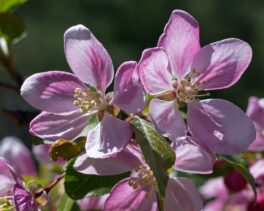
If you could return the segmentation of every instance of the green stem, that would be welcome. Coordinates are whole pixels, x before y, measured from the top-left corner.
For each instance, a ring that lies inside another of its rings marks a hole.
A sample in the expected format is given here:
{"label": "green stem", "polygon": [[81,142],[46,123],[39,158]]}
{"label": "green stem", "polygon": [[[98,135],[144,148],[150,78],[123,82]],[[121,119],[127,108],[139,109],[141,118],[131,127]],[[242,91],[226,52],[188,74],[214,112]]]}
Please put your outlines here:
{"label": "green stem", "polygon": [[163,200],[160,196],[160,194],[158,193],[156,193],[157,200],[158,208],[159,211],[164,211],[164,207],[163,204],[164,206]]}
{"label": "green stem", "polygon": [[23,78],[19,73],[15,66],[14,59],[14,57],[11,51],[11,47],[9,45],[9,50],[8,55],[5,54],[1,48],[0,49],[0,61],[2,65],[7,72],[13,80],[17,85],[18,86],[17,90],[19,91],[19,89],[23,82]]}
{"label": "green stem", "polygon": [[52,189],[53,188],[64,178],[65,174],[65,172],[63,172],[63,173],[55,178],[50,184],[51,185],[48,185],[44,190],[47,192],[45,193],[49,193]]}

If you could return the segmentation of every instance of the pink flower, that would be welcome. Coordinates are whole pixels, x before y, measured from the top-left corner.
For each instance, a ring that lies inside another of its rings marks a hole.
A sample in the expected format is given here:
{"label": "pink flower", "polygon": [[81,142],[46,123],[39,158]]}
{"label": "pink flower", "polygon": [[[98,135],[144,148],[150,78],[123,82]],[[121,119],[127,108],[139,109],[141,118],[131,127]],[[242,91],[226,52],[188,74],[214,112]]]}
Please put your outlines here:
{"label": "pink flower", "polygon": [[246,113],[253,121],[256,131],[257,132],[255,141],[249,146],[248,150],[251,151],[264,151],[264,99],[259,99],[256,97],[251,97],[249,98],[248,107]]}
{"label": "pink flower", "polygon": [[[225,154],[231,154],[240,152],[246,149],[255,138],[255,132],[253,124],[247,116],[235,105],[225,100],[217,99],[198,100],[199,97],[207,96],[207,93],[199,93],[203,91],[223,89],[231,86],[237,82],[250,63],[252,56],[252,51],[249,45],[245,42],[241,40],[233,38],[222,40],[205,46],[201,48],[199,42],[199,23],[189,14],[180,10],[174,10],[166,26],[163,33],[160,38],[157,47],[145,50],[143,53],[138,67],[140,79],[147,93],[157,96],[150,103],[150,114],[159,132],[166,136],[177,145],[187,134],[187,130],[189,131],[193,140],[201,146],[205,146],[214,152]],[[185,104],[188,106],[187,120],[188,130],[178,108]]]}
{"label": "pink flower", "polygon": [[228,175],[208,180],[200,189],[201,193],[205,199],[211,199],[205,206],[204,211],[209,211],[213,210],[215,211],[230,210],[253,211],[259,211],[263,209],[264,203],[264,159],[259,160],[250,167],[250,172],[252,175],[254,177],[257,189],[257,199],[255,204],[254,199],[254,195],[252,189],[249,184],[245,185],[245,181],[241,177],[238,172],[232,172]]}
{"label": "pink flower", "polygon": [[35,74],[26,79],[21,88],[21,94],[25,100],[35,107],[43,111],[40,115],[33,119],[30,125],[30,132],[35,135],[43,139],[56,140],[60,138],[69,139],[76,137],[87,124],[91,116],[97,114],[100,118],[100,123],[88,133],[86,148],[87,153],[90,157],[97,158],[107,157],[118,152],[130,141],[132,134],[129,124],[114,117],[115,105],[127,112],[137,113],[143,109],[145,105],[143,89],[138,82],[138,78],[135,72],[137,66],[136,62],[132,61],[123,63],[119,68],[115,77],[114,92],[105,94],[106,89],[113,80],[114,74],[113,64],[109,55],[103,46],[87,28],[81,25],[77,25],[68,29],[65,33],[64,38],[64,47],[67,61],[75,75],[73,74],[61,71],[52,71]]}
{"label": "pink flower", "polygon": [[33,158],[29,150],[23,144],[19,138],[13,137],[9,136],[11,137],[6,137],[1,141],[0,146],[0,156],[5,158],[10,163],[13,165],[16,171],[19,175],[36,176],[37,174],[35,163],[34,164]]}
{"label": "pink flower", "polygon": [[4,158],[0,157],[0,191],[0,199],[2,199],[2,201],[0,202],[0,206],[5,204],[1,204],[1,203],[5,203],[4,199],[8,201],[9,204],[14,207],[18,211],[37,211],[39,210],[36,205],[32,196],[23,186],[23,181],[21,177],[17,174],[15,170]]}
{"label": "pink flower", "polygon": [[[104,210],[137,210],[141,211],[150,210],[157,210],[157,202],[156,193],[157,189],[155,180],[151,170],[142,158],[143,157],[140,148],[133,142],[129,143],[125,149],[118,153],[117,153],[115,157],[100,159],[89,158],[86,154],[79,156],[75,162],[74,166],[77,171],[85,174],[108,175],[118,174],[132,170],[132,174],[130,178],[126,178],[115,185],[105,203]],[[202,206],[202,202],[193,183],[189,180],[184,178],[170,178],[167,187],[164,208],[166,210],[178,210],[195,211],[201,210]],[[189,159],[186,157],[184,151],[175,165],[184,170],[195,171],[199,168],[193,166],[193,157],[200,157],[195,155]],[[198,158],[197,161],[199,167],[201,162]],[[187,167],[183,167],[185,163]],[[203,171],[203,168],[199,171]]]}

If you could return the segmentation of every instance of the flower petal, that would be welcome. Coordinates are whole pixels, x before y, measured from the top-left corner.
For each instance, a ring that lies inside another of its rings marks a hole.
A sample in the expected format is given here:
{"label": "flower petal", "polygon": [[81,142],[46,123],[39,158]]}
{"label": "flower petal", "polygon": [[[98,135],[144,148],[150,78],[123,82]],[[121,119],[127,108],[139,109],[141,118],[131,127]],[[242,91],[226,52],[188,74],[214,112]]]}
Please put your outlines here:
{"label": "flower petal", "polygon": [[15,207],[17,211],[38,211],[38,209],[35,203],[34,202],[32,197],[30,193],[25,190],[24,188],[17,184],[14,187],[14,201]]}
{"label": "flower petal", "polygon": [[233,38],[230,38],[213,43],[206,46],[201,49],[194,57],[192,64],[192,68],[201,73],[197,80],[200,82],[201,86],[200,88],[206,90],[213,90],[227,88],[231,86],[237,82],[248,66],[251,60],[252,56],[252,50],[250,46],[245,42],[241,40]]}
{"label": "flower petal", "polygon": [[139,187],[135,188],[135,189],[128,185],[129,181],[131,181],[136,180],[131,178],[126,178],[115,185],[111,192],[109,197],[106,201],[104,209],[106,211],[126,210],[149,211],[155,211],[157,210],[157,206],[156,197],[154,193],[150,194],[150,197],[147,197],[147,193],[149,192],[149,188],[145,186],[139,185]]}
{"label": "flower petal", "polygon": [[137,145],[136,146],[133,142],[129,144],[123,150],[112,157],[100,159],[97,159],[88,157],[86,153],[83,154],[79,156],[76,160],[74,164],[74,168],[79,172],[84,173],[82,174],[106,175],[110,175],[119,174],[130,171],[143,163],[141,159],[141,152]]}
{"label": "flower petal", "polygon": [[21,182],[23,181],[19,178],[18,178],[14,169],[8,162],[5,158],[1,157],[0,158],[0,193],[0,197],[5,197],[3,196],[11,195],[13,190],[14,185],[18,182],[22,183]]}
{"label": "flower petal", "polygon": [[203,207],[203,203],[194,184],[193,184],[191,180],[184,178],[170,178],[167,185],[166,193],[164,203],[164,210],[169,211],[176,211],[174,210],[181,211],[201,211]]}
{"label": "flower petal", "polygon": [[205,144],[214,152],[222,154],[232,154],[241,152],[247,149],[249,145],[255,140],[256,134],[252,121],[246,116],[242,110],[230,102],[225,100],[219,99],[208,99],[196,103],[188,104],[188,114],[187,121],[190,132],[195,139],[198,144],[201,143],[201,145]]}
{"label": "flower petal", "polygon": [[103,46],[96,38],[89,29],[82,25],[77,25],[70,28],[65,32],[64,37],[64,45],[66,58],[69,65],[74,73],[83,81],[89,84],[95,88],[100,89],[104,93],[107,87],[113,80],[114,72],[112,61],[109,55],[106,50]]}
{"label": "flower petal", "polygon": [[184,143],[182,144],[176,148],[176,153],[177,159],[175,160],[174,169],[185,172],[191,173],[204,174],[208,174],[212,173],[213,169],[214,161],[215,163],[216,158],[213,153],[207,151],[199,146],[192,144],[188,143]]}
{"label": "flower petal", "polygon": [[215,197],[220,198],[224,200],[227,198],[228,198],[229,192],[227,188],[224,183],[224,178],[222,177],[218,177],[216,178],[210,179],[205,182],[200,188],[200,192],[204,198],[208,199],[213,198]]}
{"label": "flower petal", "polygon": [[117,153],[123,149],[128,143],[132,137],[132,132],[128,123],[124,121],[118,119],[105,113],[102,121],[88,133],[87,139],[86,146],[85,145],[87,156],[94,158],[104,158],[109,157]]}
{"label": "flower petal", "polygon": [[35,136],[48,140],[53,141],[57,140],[61,138],[66,139],[72,139],[76,137],[88,123],[89,119],[92,114],[83,114],[79,111],[73,111],[75,112],[60,114],[54,114],[46,112],[41,113],[31,121],[30,126],[30,133]]}
{"label": "flower petal", "polygon": [[22,143],[18,138],[14,137],[5,137],[2,141],[0,145],[0,156],[2,156],[10,162],[14,167],[19,175],[36,176],[37,174],[35,163],[34,164],[33,158],[29,150]]}
{"label": "flower petal", "polygon": [[151,117],[155,124],[158,131],[162,134],[167,137],[177,145],[177,144],[181,139],[187,135],[187,129],[184,121],[182,118],[175,101],[165,101],[157,99],[153,99],[150,103],[150,111]]}
{"label": "flower petal", "polygon": [[106,195],[95,196],[87,197],[79,201],[80,209],[82,211],[102,210],[104,209],[104,205],[106,200],[109,196],[109,194],[104,194]]}
{"label": "flower petal", "polygon": [[160,48],[151,48],[143,51],[142,56],[139,62],[138,66],[139,76],[144,88],[146,92],[153,95],[160,94],[169,90],[173,89],[171,85],[172,80],[172,76],[170,72],[170,66],[168,57],[164,49]]}
{"label": "flower petal", "polygon": [[18,184],[22,184],[22,178],[18,175],[13,167],[5,158],[1,157],[0,158],[0,175],[8,178]]}
{"label": "flower petal", "polygon": [[122,64],[120,66],[116,74],[115,78],[114,91],[114,95],[113,104],[117,105],[120,108],[127,112],[132,113],[138,113],[142,111],[146,105],[144,93],[144,90],[142,86],[139,82],[139,79],[137,75],[137,63],[133,61],[129,61]]}
{"label": "flower petal", "polygon": [[73,105],[74,97],[74,90],[79,87],[85,91],[89,91],[86,87],[77,77],[72,74],[66,72],[60,71],[49,71],[35,74],[27,78],[24,82],[21,88],[21,94],[24,99],[30,104],[34,107],[39,109],[45,111],[53,113],[62,113],[72,111],[77,109],[77,107]]}
{"label": "flower petal", "polygon": [[259,180],[263,180],[264,176],[264,159],[261,159],[259,160],[250,167],[250,172],[255,179],[256,180],[261,179]]}
{"label": "flower petal", "polygon": [[183,77],[189,70],[192,59],[194,54],[200,49],[199,36],[199,24],[191,15],[184,11],[178,10],[174,10],[171,15],[170,19],[166,25],[164,31],[159,40],[158,45],[159,47],[163,47],[167,51],[169,59],[172,69],[172,73],[179,79],[183,78]]}
{"label": "flower petal", "polygon": [[256,140],[250,145],[248,150],[251,151],[264,151],[264,99],[259,99],[256,97],[251,97],[249,98],[248,107],[246,113],[253,121],[257,132]]}

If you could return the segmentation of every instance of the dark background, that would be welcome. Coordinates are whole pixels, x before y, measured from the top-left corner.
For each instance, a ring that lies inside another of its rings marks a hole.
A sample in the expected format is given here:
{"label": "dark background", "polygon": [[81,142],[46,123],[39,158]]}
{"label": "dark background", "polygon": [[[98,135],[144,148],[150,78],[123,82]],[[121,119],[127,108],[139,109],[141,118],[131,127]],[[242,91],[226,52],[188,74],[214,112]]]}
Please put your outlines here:
{"label": "dark background", "polygon": [[[37,72],[52,70],[63,70],[70,71],[64,56],[63,45],[63,33],[69,27],[80,23],[88,27],[103,44],[111,56],[116,70],[122,62],[129,60],[139,60],[142,50],[149,47],[154,47],[173,9],[183,9],[193,15],[200,22],[201,40],[202,46],[208,43],[231,37],[236,37],[248,42],[253,47],[253,59],[251,65],[237,84],[230,88],[212,93],[212,97],[220,97],[232,101],[243,109],[246,109],[248,97],[252,95],[264,98],[264,72],[264,1],[217,0],[114,0],[31,0],[16,12],[26,20],[28,37],[14,47],[17,67],[25,77]],[[28,110],[34,110],[29,106],[16,94],[8,90],[0,89],[0,108]],[[11,135],[18,136],[30,145],[31,139],[25,127],[19,127],[14,125],[1,114],[0,119],[0,141],[4,136]],[[11,80],[0,69],[1,79],[8,81]]]}

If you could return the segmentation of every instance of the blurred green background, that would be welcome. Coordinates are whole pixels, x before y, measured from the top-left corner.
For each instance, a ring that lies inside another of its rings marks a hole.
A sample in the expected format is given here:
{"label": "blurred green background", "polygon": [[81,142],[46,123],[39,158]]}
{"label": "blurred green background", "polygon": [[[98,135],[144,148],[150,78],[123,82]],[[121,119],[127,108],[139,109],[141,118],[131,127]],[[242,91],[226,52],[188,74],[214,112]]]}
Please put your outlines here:
{"label": "blurred green background", "polygon": [[[246,109],[248,96],[254,95],[264,97],[264,16],[264,2],[259,0],[205,0],[201,1],[193,0],[74,0],[31,0],[16,12],[25,19],[28,37],[14,47],[16,63],[19,70],[25,77],[37,72],[49,70],[63,70],[70,71],[64,56],[63,43],[63,33],[69,27],[80,23],[88,27],[103,44],[110,54],[116,69],[123,62],[127,60],[139,60],[141,53],[145,48],[154,47],[173,9],[181,9],[185,10],[194,16],[200,24],[201,40],[201,45],[231,37],[236,37],[247,41],[253,47],[253,60],[250,66],[239,82],[231,88],[212,93],[212,97],[220,97],[229,100]],[[0,108],[28,110],[34,110],[17,95],[11,91],[4,89],[0,89]],[[14,125],[1,114],[0,119],[0,139],[7,135],[15,135],[21,138],[30,145],[30,137],[25,127],[19,127]],[[0,70],[1,78],[5,82],[10,80],[4,72]]]}

